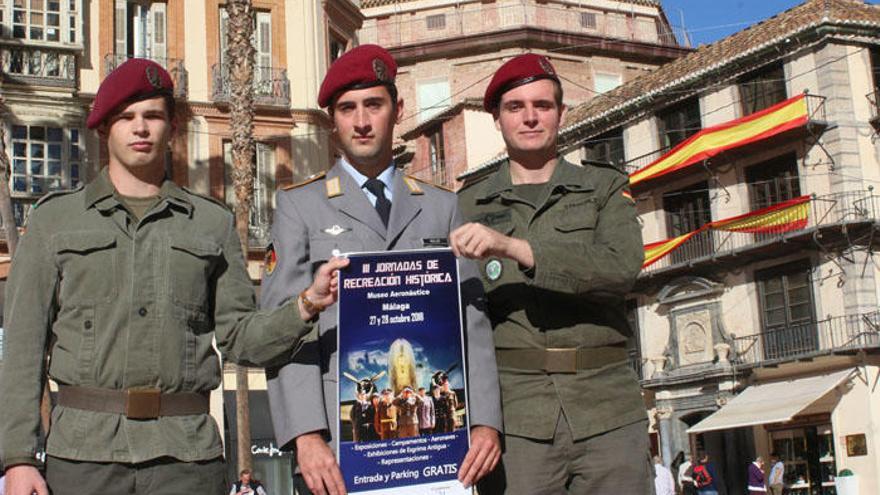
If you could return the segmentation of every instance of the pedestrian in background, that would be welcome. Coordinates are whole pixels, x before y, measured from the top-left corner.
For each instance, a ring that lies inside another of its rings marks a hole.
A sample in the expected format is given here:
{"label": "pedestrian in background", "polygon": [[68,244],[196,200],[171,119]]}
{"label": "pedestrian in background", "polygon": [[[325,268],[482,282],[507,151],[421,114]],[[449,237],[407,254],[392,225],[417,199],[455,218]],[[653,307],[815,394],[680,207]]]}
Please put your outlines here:
{"label": "pedestrian in background", "polygon": [[783,495],[784,487],[784,472],[785,470],[783,461],[777,452],[772,453],[770,458],[771,462],[771,470],[768,482],[769,490],[772,495]]}
{"label": "pedestrian in background", "polygon": [[764,461],[762,457],[758,456],[748,467],[748,487],[749,495],[765,495],[767,491],[765,481],[765,476],[763,470]]}
{"label": "pedestrian in background", "polygon": [[684,461],[678,467],[678,471],[677,471],[679,487],[682,495],[696,495],[696,488],[694,484],[693,473],[693,466],[691,454],[685,454]]}
{"label": "pedestrian in background", "polygon": [[655,495],[675,495],[675,483],[670,469],[663,465],[662,460],[658,455],[653,457],[655,476],[654,480],[655,490]]}
{"label": "pedestrian in background", "polygon": [[698,455],[699,462],[693,469],[693,478],[695,486],[699,495],[718,495],[717,480],[717,473],[708,453],[703,452]]}

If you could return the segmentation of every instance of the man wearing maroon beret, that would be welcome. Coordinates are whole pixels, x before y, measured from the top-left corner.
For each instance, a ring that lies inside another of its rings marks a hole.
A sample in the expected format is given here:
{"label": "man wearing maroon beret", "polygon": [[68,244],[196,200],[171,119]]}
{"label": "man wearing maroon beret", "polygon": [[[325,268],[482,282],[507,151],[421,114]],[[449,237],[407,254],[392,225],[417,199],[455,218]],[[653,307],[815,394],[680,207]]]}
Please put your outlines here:
{"label": "man wearing maroon beret", "polygon": [[[394,83],[398,65],[387,51],[377,45],[362,45],[341,56],[331,67],[323,80],[318,99],[319,106],[327,108],[334,126],[333,136],[342,155],[329,171],[278,192],[270,253],[262,284],[261,305],[269,309],[286,303],[294,293],[316,312],[318,334],[285,364],[267,370],[270,404],[275,435],[280,446],[295,449],[298,473],[295,480],[299,493],[344,494],[346,490],[332,448],[340,414],[337,393],[336,308],[322,301],[324,294],[308,288],[315,266],[328,266],[321,263],[347,263],[331,253],[342,252],[401,250],[435,246],[446,241],[450,230],[461,223],[455,195],[402,174],[393,164],[392,145],[393,130],[405,110]],[[501,417],[499,391],[490,326],[481,304],[483,294],[473,262],[465,260],[460,269],[463,314],[466,327],[471,445],[458,476],[463,485],[470,485],[494,468],[500,456]]]}
{"label": "man wearing maroon beret", "polygon": [[[106,140],[109,164],[87,186],[42,197],[29,217],[27,230],[15,255],[7,283],[3,366],[0,372],[0,397],[7,399],[0,417],[0,464],[6,466],[6,495],[53,495],[192,494],[224,494],[226,489],[222,442],[209,409],[208,393],[220,385],[220,363],[212,341],[231,361],[265,366],[293,352],[311,328],[305,310],[294,302],[259,314],[231,213],[222,204],[175,185],[165,177],[165,155],[175,129],[171,77],[162,67],[149,60],[133,59],[119,66],[99,87],[87,124]],[[49,355],[49,375],[60,386],[45,447],[45,482],[38,471],[39,411],[47,351]],[[315,291],[329,292],[331,270],[318,271]]]}
{"label": "man wearing maroon beret", "polygon": [[460,191],[460,208],[468,223],[453,232],[449,241],[457,255],[478,260],[488,299],[501,382],[506,444],[500,468],[488,477],[481,494],[652,494],[653,478],[648,455],[647,420],[638,382],[628,365],[626,345],[630,333],[624,311],[624,297],[637,277],[643,258],[640,230],[626,175],[609,166],[573,165],[557,156],[557,134],[565,114],[560,81],[547,57],[528,53],[511,59],[497,71],[486,90],[483,107],[491,112],[507,146],[508,158],[497,170],[469,184]]}

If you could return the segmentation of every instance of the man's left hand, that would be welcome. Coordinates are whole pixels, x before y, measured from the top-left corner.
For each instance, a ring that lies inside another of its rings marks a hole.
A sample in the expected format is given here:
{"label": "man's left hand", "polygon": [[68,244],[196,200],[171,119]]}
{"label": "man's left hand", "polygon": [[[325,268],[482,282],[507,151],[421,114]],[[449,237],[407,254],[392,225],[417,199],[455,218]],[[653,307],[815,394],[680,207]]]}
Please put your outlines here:
{"label": "man's left hand", "polygon": [[512,259],[525,268],[531,268],[534,264],[534,256],[530,244],[522,239],[507,236],[491,228],[479,223],[468,223],[457,228],[449,235],[449,244],[456,256],[472,259],[485,259],[493,256],[503,258]]}
{"label": "man's left hand", "polygon": [[501,455],[501,447],[499,433],[495,429],[485,426],[475,426],[470,432],[471,445],[460,469],[458,479],[466,487],[470,487],[492,471],[499,462]]}

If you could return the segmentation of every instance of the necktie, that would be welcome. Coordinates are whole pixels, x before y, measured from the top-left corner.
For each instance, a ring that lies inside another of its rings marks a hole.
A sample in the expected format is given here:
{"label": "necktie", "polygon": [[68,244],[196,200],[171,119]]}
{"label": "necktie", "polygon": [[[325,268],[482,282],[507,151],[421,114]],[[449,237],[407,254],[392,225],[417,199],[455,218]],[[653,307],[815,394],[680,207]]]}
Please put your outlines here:
{"label": "necktie", "polygon": [[378,179],[368,179],[364,185],[376,198],[375,207],[381,218],[385,227],[387,227],[390,215],[391,203],[385,196],[384,191],[384,183]]}

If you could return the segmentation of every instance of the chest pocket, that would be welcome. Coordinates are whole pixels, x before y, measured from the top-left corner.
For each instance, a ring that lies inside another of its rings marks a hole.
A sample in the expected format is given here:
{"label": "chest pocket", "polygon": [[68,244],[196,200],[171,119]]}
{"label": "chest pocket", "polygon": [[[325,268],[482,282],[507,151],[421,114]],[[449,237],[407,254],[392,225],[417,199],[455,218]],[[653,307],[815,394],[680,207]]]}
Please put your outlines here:
{"label": "chest pocket", "polygon": [[117,241],[113,233],[102,231],[84,231],[58,234],[53,239],[56,263],[60,270],[61,278],[59,293],[61,302],[69,304],[85,303],[90,304],[109,301],[116,295],[118,286],[117,267],[118,262]]}
{"label": "chest pocket", "polygon": [[200,311],[207,311],[210,289],[213,283],[214,273],[222,252],[219,244],[212,240],[178,235],[169,238],[168,274],[169,292],[175,304]]}
{"label": "chest pocket", "polygon": [[566,210],[564,215],[559,218],[555,225],[555,230],[564,234],[574,234],[578,232],[591,232],[595,230],[598,222],[598,213],[594,203],[586,203],[583,207]]}

